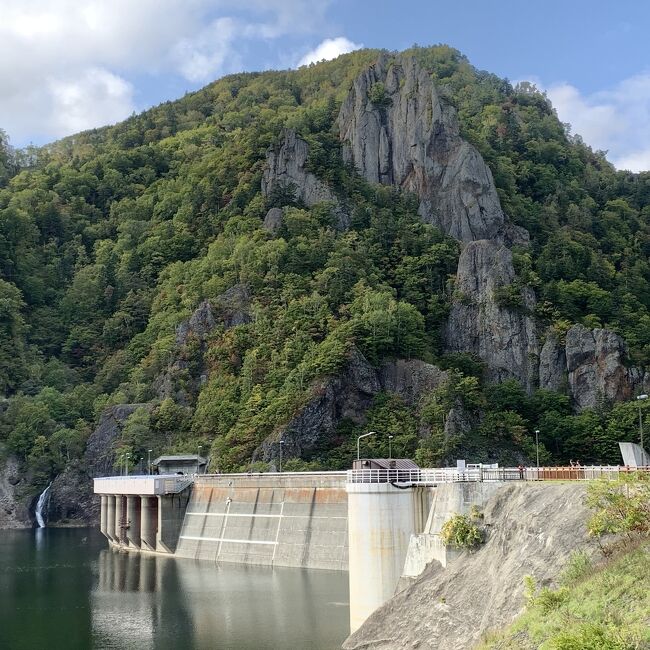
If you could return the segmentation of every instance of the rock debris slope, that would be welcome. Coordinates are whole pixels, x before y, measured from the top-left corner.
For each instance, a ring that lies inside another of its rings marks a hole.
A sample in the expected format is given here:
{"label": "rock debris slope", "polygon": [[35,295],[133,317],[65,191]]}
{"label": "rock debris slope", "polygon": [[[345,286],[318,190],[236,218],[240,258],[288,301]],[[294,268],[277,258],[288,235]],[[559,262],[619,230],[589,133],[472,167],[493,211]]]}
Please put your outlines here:
{"label": "rock debris slope", "polygon": [[373,613],[363,626],[345,641],[345,650],[396,650],[416,648],[420,650],[468,650],[476,644],[484,632],[509,624],[524,607],[524,575],[532,575],[540,586],[548,585],[561,573],[572,551],[577,548],[594,550],[594,542],[586,533],[587,509],[583,502],[584,486],[567,484],[557,485],[518,484],[505,486],[490,499],[483,511],[489,532],[486,544],[473,554],[464,553],[444,569],[437,561],[430,564],[418,580]]}

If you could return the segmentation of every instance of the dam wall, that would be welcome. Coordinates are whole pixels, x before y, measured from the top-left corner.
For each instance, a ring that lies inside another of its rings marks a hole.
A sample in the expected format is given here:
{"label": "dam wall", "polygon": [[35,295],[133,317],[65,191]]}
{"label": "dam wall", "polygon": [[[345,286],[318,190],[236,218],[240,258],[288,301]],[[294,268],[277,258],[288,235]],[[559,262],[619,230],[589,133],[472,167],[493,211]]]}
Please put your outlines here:
{"label": "dam wall", "polygon": [[440,484],[432,492],[432,502],[424,529],[420,532],[411,535],[404,563],[402,577],[407,578],[415,578],[421,575],[428,564],[433,561],[437,561],[444,567],[461,552],[445,546],[440,536],[442,525],[455,514],[469,514],[474,506],[480,510],[497,491],[504,488],[507,484],[500,481],[493,482],[465,482]]}
{"label": "dam wall", "polygon": [[343,570],[348,571],[348,507],[345,472],[295,476],[288,474],[209,476],[196,478],[186,510],[175,551],[175,556],[219,563],[224,562],[258,565]]}

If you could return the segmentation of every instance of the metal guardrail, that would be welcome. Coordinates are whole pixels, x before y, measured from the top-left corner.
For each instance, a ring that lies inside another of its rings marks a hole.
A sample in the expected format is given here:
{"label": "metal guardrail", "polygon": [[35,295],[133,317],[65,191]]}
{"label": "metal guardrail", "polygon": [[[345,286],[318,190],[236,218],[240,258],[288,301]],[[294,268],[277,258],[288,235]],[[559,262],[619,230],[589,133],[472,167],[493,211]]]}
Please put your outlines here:
{"label": "metal guardrail", "polygon": [[347,483],[393,483],[429,486],[444,483],[498,481],[532,481],[616,479],[622,474],[641,471],[650,473],[650,467],[642,468],[635,468],[616,466],[587,466],[581,467],[488,468],[474,467],[463,470],[454,468],[418,469],[360,469],[347,471]]}

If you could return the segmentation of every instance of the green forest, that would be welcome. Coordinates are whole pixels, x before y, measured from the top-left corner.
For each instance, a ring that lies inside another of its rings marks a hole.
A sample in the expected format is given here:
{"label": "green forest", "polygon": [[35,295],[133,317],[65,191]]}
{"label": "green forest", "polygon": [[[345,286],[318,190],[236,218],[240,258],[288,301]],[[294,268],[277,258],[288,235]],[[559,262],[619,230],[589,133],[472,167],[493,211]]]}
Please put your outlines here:
{"label": "green forest", "polygon": [[[429,395],[417,412],[394,395],[377,394],[362,427],[346,420],[310,458],[287,458],[286,469],[347,468],[353,458],[357,434],[370,429],[380,432],[367,446],[376,455],[388,454],[388,434],[393,435],[393,454],[438,464],[465,451],[478,461],[489,456],[493,446],[532,458],[535,428],[540,430],[543,462],[618,462],[617,440],[638,438],[637,403],[605,404],[575,415],[567,395],[541,390],[528,394],[513,380],[492,387],[483,381],[480,361],[465,354],[443,355],[440,335],[452,298],[460,245],[417,217],[417,201],[388,187],[367,184],[342,160],[335,118],[354,78],[380,54],[375,50],[363,50],[295,70],[232,75],[113,126],[77,134],[47,146],[16,151],[0,131],[0,447],[24,461],[39,486],[80,458],[100,414],[112,404],[148,404],[130,416],[115,451],[115,465],[128,452],[132,468],[140,467],[148,452],[195,452],[200,444],[225,471],[249,469],[254,448],[285,425],[308,401],[319,380],[340,370],[355,345],[373,365],[390,358],[421,359],[451,371],[447,385]],[[520,280],[535,289],[538,299],[535,319],[561,337],[573,323],[609,328],[627,340],[631,366],[650,366],[650,174],[619,171],[560,122],[548,99],[529,83],[516,85],[476,68],[458,51],[442,45],[409,49],[431,75],[444,97],[457,108],[462,136],[477,147],[491,169],[505,214],[531,233],[531,247],[513,251]],[[287,196],[263,197],[260,187],[266,153],[286,127],[294,129],[310,144],[309,168],[351,205],[351,228],[338,231],[329,203],[307,208],[296,200],[286,211],[279,232],[271,233],[261,225],[269,208],[287,204]],[[228,329],[217,326],[205,342],[191,338],[178,351],[174,333],[203,300],[215,301],[235,284],[246,286],[251,298],[251,321]],[[157,399],[155,381],[180,354],[186,400]],[[459,403],[474,416],[475,427],[462,439],[445,439],[442,424],[447,410]]]}

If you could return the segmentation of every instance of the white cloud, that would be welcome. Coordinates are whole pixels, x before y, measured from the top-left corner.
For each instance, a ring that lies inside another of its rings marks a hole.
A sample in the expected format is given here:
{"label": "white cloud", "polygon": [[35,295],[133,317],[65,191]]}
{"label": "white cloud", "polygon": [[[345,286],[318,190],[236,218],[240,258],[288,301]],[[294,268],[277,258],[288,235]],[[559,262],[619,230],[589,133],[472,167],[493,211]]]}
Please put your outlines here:
{"label": "white cloud", "polygon": [[62,133],[72,133],[88,129],[99,124],[111,123],[128,116],[133,110],[133,88],[128,82],[106,70],[92,67],[73,79],[51,78],[48,87],[52,101],[52,124],[56,131]]}
{"label": "white cloud", "polygon": [[558,83],[546,88],[547,94],[556,109],[560,119],[571,124],[572,132],[578,134],[593,148],[608,151],[608,158],[617,168],[638,171],[650,170],[650,74],[640,74],[622,81],[613,88],[590,94],[583,94],[573,85],[566,83]]}
{"label": "white cloud", "polygon": [[0,0],[0,128],[7,130],[15,143],[32,138],[52,138],[121,119],[134,110],[134,93],[131,81],[138,75],[178,75],[193,84],[207,82],[222,74],[242,68],[240,53],[256,41],[265,43],[288,36],[313,34],[324,28],[326,10],[330,0],[85,0]]}
{"label": "white cloud", "polygon": [[321,61],[334,59],[343,54],[353,51],[362,47],[362,45],[357,44],[342,36],[340,37],[325,39],[315,48],[304,55],[297,64],[298,67]]}

